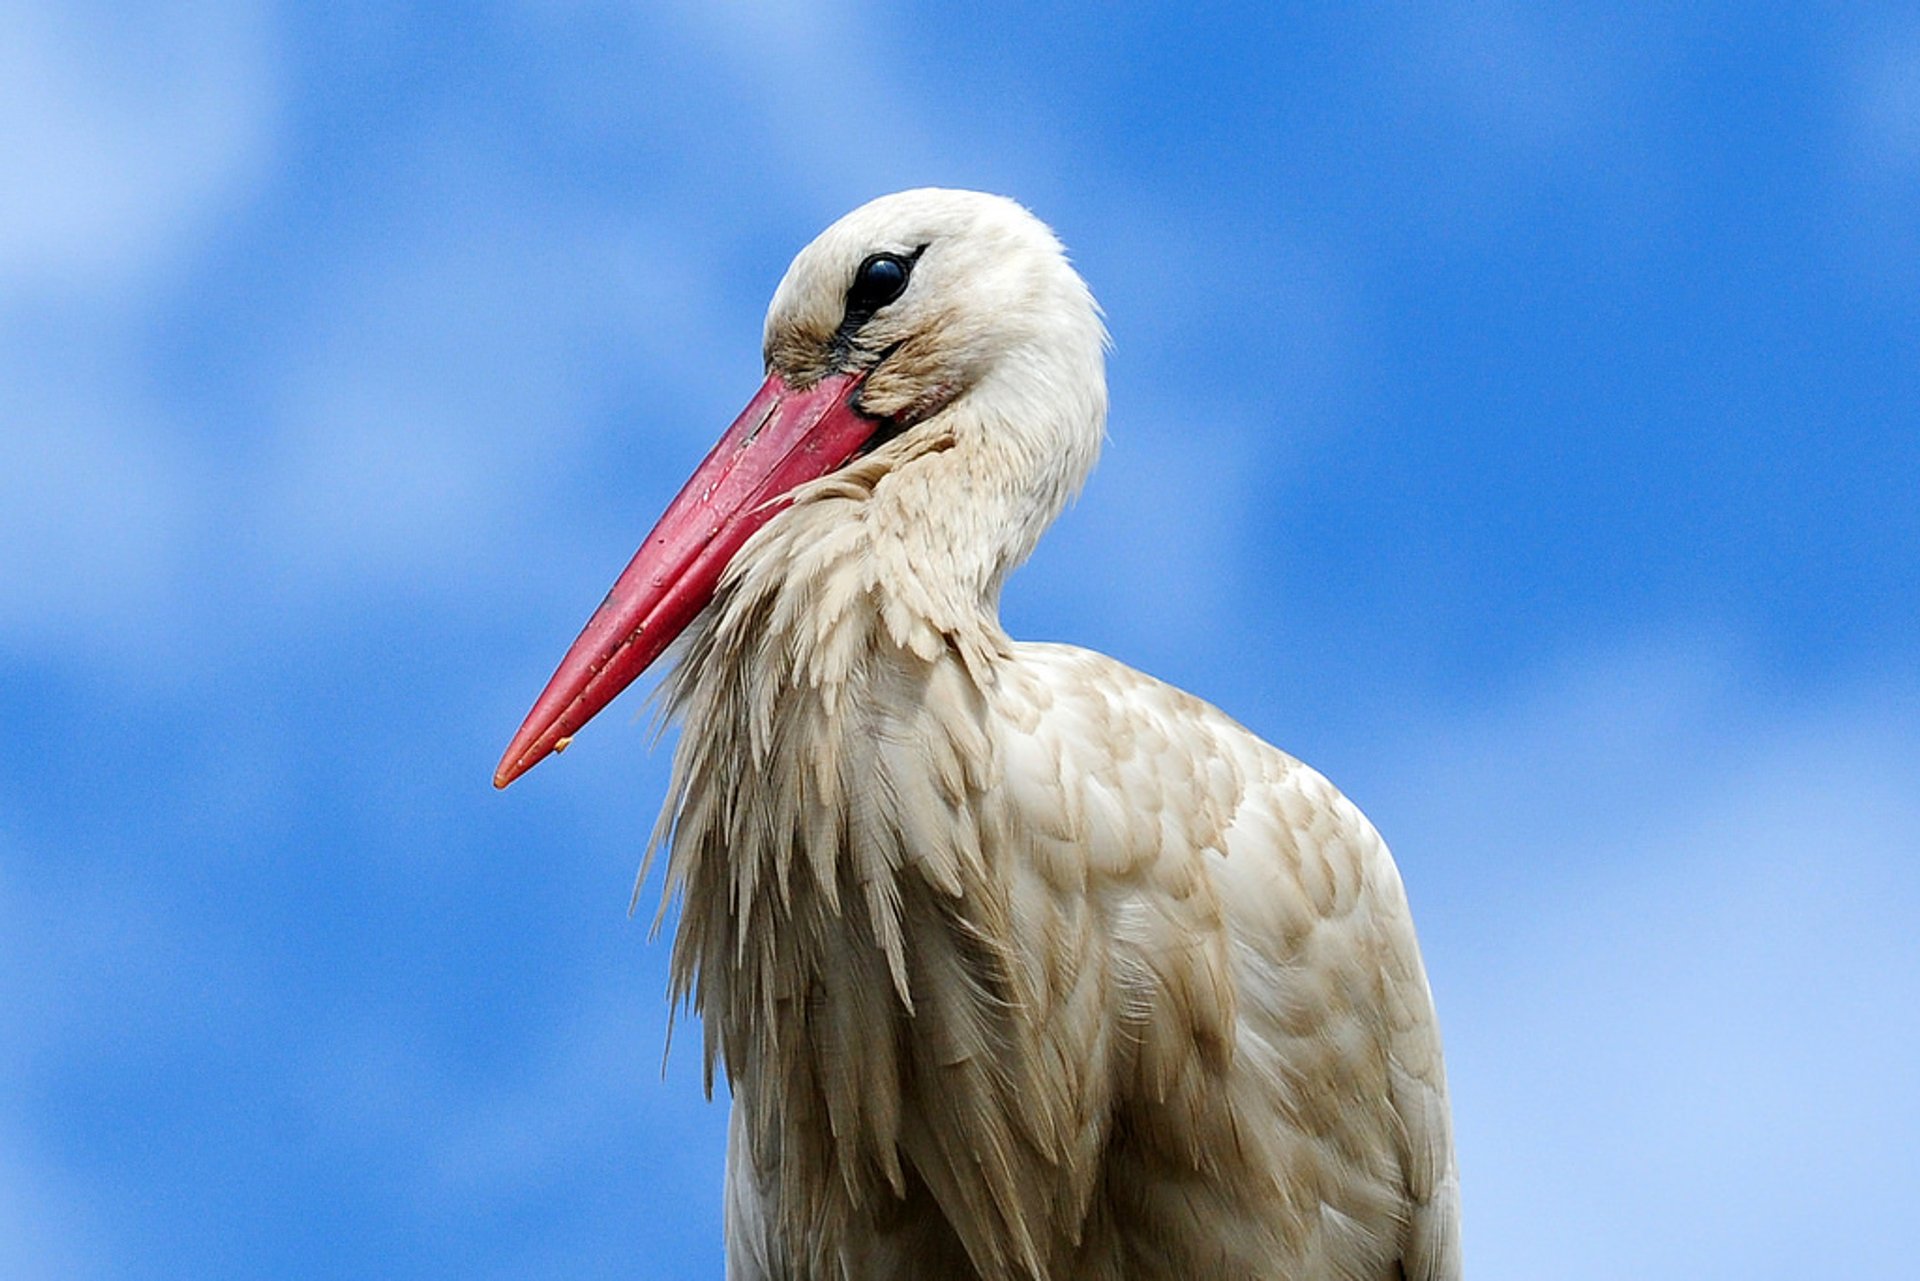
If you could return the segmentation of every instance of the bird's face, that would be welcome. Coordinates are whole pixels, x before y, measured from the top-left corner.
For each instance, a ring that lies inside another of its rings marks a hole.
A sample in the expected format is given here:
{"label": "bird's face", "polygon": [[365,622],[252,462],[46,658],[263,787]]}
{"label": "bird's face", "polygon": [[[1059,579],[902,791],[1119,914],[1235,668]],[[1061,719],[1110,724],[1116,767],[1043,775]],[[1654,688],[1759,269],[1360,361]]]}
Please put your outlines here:
{"label": "bird's face", "polygon": [[1092,299],[1049,229],[1011,200],[983,193],[923,188],[881,198],[853,211],[828,228],[795,258],[768,308],[764,347],[768,372],[799,388],[839,374],[858,377],[858,409],[886,424],[888,435],[927,420],[990,381],[996,372],[1059,348],[1097,362],[1104,337]]}
{"label": "bird's face", "polygon": [[[1020,557],[1093,462],[1104,415],[1103,341],[1097,308],[1050,231],[1014,202],[980,193],[926,189],[876,199],[833,224],[797,256],[774,294],[765,330],[766,382],[689,480],[584,629],[513,741],[494,778],[502,788],[568,739],[664,651],[709,602],[733,555],[804,487],[867,453],[880,468],[925,469],[930,441],[966,459],[973,475],[1021,492],[1020,512],[995,531]],[[975,484],[976,499],[993,486]]]}

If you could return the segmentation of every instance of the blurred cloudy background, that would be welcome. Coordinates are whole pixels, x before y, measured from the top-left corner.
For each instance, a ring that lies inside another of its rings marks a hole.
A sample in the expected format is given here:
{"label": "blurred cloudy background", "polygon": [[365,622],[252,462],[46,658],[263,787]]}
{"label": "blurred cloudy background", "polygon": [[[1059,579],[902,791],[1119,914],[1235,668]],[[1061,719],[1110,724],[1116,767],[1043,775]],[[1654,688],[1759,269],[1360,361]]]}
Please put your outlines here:
{"label": "blurred cloudy background", "polygon": [[788,257],[827,221],[876,193],[929,183],[1012,193],[1057,226],[1111,317],[1113,413],[1102,471],[1008,593],[1012,631],[1092,645],[1202,694],[1332,775],[1377,820],[1403,862],[1449,1041],[1472,1276],[1490,1278],[1906,1276],[1920,1161],[1920,23],[1910,6],[1415,4],[1365,19],[1306,5],[1053,7],[1006,3],[332,5],[0,3],[0,1275],[8,1278],[717,1276],[724,1103],[704,1103],[687,1040],[662,1076],[665,950],[624,909],[667,755],[620,713],[504,796],[487,785],[495,758],[574,631],[693,462],[757,384],[759,314]]}

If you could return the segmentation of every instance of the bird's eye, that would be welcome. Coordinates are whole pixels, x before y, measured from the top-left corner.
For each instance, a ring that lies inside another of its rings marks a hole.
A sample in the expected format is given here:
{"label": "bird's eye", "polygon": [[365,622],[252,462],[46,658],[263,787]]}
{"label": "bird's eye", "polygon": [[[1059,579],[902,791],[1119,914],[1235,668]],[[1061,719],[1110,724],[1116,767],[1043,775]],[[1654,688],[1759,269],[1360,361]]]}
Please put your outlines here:
{"label": "bird's eye", "polygon": [[868,256],[858,268],[847,296],[848,315],[868,316],[894,301],[905,291],[911,267],[909,260],[891,253],[881,253]]}

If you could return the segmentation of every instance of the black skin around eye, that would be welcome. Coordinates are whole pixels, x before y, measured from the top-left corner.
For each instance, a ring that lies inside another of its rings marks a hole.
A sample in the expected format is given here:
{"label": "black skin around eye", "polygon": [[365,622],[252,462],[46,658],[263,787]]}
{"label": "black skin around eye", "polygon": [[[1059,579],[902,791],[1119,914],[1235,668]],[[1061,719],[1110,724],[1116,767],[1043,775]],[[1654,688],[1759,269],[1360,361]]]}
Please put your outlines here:
{"label": "black skin around eye", "polygon": [[847,313],[850,318],[856,315],[868,317],[897,299],[906,289],[911,266],[909,261],[897,255],[884,253],[869,256],[859,267],[847,295]]}
{"label": "black skin around eye", "polygon": [[829,358],[834,368],[843,368],[853,347],[855,336],[877,312],[898,299],[907,287],[910,275],[927,246],[921,245],[908,254],[883,252],[870,255],[861,262],[847,290],[844,315],[828,346]]}

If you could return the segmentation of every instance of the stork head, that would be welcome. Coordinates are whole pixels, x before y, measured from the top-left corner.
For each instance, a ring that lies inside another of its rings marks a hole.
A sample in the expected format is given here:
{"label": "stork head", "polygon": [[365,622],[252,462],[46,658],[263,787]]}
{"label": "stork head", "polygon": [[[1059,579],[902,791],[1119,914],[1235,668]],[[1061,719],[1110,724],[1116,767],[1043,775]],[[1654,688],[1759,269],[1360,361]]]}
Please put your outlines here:
{"label": "stork head", "polygon": [[568,739],[662,653],[711,600],[728,564],[755,532],[794,501],[795,492],[863,457],[884,475],[873,491],[914,492],[908,478],[956,467],[978,509],[966,536],[982,542],[981,559],[994,572],[1023,558],[1092,467],[1105,421],[1104,334],[1095,303],[1050,230],[1013,201],[982,193],[922,188],[876,199],[833,223],[796,257],[775,292],[764,331],[767,380],[670,506],[580,635],[510,745],[493,781],[502,788]]}
{"label": "stork head", "polygon": [[[769,371],[800,387],[840,373],[865,377],[859,396],[861,410],[899,432],[931,417],[965,396],[992,397],[1005,381],[1050,378],[1055,394],[1103,393],[1100,362],[1104,336],[1092,298],[1051,231],[1019,205],[1003,197],[967,191],[919,189],[876,199],[835,222],[796,257],[775,293],[765,325],[765,357]],[[1087,442],[1057,438],[1055,446],[1070,452]],[[1041,406],[1030,406],[1027,417],[1049,416]],[[992,409],[968,417],[997,418]]]}

